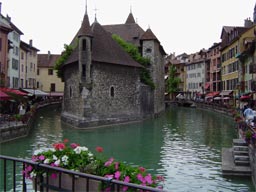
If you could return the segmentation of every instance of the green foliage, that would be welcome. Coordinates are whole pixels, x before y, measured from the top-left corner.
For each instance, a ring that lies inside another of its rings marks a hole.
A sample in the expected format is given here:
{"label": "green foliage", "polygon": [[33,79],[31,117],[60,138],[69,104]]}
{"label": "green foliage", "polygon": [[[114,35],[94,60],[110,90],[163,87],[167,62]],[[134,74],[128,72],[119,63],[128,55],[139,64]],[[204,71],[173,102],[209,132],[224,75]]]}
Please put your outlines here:
{"label": "green foliage", "polygon": [[65,44],[64,45],[64,50],[61,55],[57,60],[55,64],[54,68],[57,72],[57,75],[58,77],[63,79],[63,72],[61,68],[63,64],[67,61],[68,57],[70,56],[73,51],[73,47],[69,45]]}
{"label": "green foliage", "polygon": [[167,82],[167,92],[170,93],[174,93],[178,91],[178,87],[181,80],[179,79],[181,78],[176,77],[176,67],[173,65],[172,64],[169,68],[169,74]]}
{"label": "green foliage", "polygon": [[120,36],[113,34],[112,37],[132,58],[143,66],[144,66],[141,70],[140,74],[140,78],[142,82],[148,85],[153,89],[155,88],[155,86],[149,71],[147,68],[150,64],[150,59],[148,58],[142,57],[137,47],[130,43],[128,43],[121,38]]}

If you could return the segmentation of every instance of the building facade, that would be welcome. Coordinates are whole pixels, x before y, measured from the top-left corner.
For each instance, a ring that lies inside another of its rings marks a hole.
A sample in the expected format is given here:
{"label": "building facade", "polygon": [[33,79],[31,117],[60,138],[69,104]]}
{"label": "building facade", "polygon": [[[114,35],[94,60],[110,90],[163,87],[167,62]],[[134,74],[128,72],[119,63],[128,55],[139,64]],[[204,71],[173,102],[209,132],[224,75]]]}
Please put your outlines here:
{"label": "building facade", "polygon": [[61,78],[57,77],[57,74],[55,68],[54,70],[55,63],[60,56],[59,54],[51,54],[49,50],[47,54],[38,54],[38,59],[37,78],[37,88],[43,91],[47,92],[51,94],[55,94],[56,92],[61,93],[63,93],[64,89],[64,82],[62,82]]}
{"label": "building facade", "polygon": [[[79,127],[90,127],[130,121],[140,120],[146,117],[151,117],[164,111],[164,65],[163,61],[164,51],[156,37],[150,29],[145,32],[135,23],[132,14],[129,15],[125,24],[120,24],[115,34],[113,30],[116,30],[116,25],[108,26],[101,26],[96,19],[90,27],[90,25],[87,13],[86,13],[83,20],[82,25],[71,45],[75,45],[74,41],[78,42],[69,58],[62,67],[64,74],[63,78],[65,82],[62,115],[62,119],[67,122]],[[124,36],[132,41],[139,49],[151,62],[149,69],[153,80],[156,86],[156,90],[142,83],[140,79],[140,73],[143,66],[138,63],[112,38],[111,33],[121,36],[121,31],[128,35]],[[134,33],[134,30],[140,31],[141,33]],[[130,34],[126,29],[132,29]],[[161,77],[154,77],[154,75],[161,75]],[[157,89],[161,93],[156,93]]]}

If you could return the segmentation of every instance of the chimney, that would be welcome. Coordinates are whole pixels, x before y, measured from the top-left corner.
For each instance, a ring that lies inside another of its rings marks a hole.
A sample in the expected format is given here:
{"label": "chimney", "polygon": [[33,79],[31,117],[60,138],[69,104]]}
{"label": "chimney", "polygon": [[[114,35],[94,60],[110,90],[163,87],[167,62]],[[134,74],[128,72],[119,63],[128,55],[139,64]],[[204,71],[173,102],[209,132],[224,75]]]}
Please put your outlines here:
{"label": "chimney", "polygon": [[50,59],[51,53],[52,52],[48,51],[48,61]]}
{"label": "chimney", "polygon": [[30,47],[34,46],[33,45],[33,40],[31,39],[30,38],[29,43]]}
{"label": "chimney", "polygon": [[248,28],[251,27],[252,27],[253,23],[250,18],[246,18],[244,21],[244,27]]}
{"label": "chimney", "polygon": [[1,10],[2,2],[0,2],[0,13],[1,15]]}
{"label": "chimney", "polygon": [[7,13],[7,16],[6,17],[9,22],[11,22],[11,18]]}

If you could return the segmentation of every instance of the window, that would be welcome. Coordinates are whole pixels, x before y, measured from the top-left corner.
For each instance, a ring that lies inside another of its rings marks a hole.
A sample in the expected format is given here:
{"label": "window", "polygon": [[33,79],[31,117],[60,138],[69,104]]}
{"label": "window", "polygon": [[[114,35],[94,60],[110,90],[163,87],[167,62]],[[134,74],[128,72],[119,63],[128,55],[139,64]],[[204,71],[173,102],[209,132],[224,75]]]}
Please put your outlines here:
{"label": "window", "polygon": [[18,60],[14,59],[12,59],[12,69],[17,70],[18,70]]}
{"label": "window", "polygon": [[51,92],[55,92],[55,83],[51,83],[50,86],[50,90]]}
{"label": "window", "polygon": [[71,99],[72,97],[72,87],[70,85],[69,93]]}
{"label": "window", "polygon": [[110,96],[113,97],[114,97],[114,89],[113,85],[110,89]]}
{"label": "window", "polygon": [[48,75],[53,75],[53,69],[48,69]]}
{"label": "window", "polygon": [[82,42],[82,50],[85,51],[86,49],[86,39],[83,39]]}
{"label": "window", "polygon": [[24,57],[24,52],[21,52],[21,58],[23,61]]}
{"label": "window", "polygon": [[86,66],[84,65],[82,65],[82,77],[85,77],[86,75]]}
{"label": "window", "polygon": [[2,49],[2,38],[0,38],[0,52]]}
{"label": "window", "polygon": [[151,48],[147,48],[146,51],[146,53],[151,53],[152,51],[152,49]]}
{"label": "window", "polygon": [[40,75],[40,71],[41,70],[37,69],[37,75]]}

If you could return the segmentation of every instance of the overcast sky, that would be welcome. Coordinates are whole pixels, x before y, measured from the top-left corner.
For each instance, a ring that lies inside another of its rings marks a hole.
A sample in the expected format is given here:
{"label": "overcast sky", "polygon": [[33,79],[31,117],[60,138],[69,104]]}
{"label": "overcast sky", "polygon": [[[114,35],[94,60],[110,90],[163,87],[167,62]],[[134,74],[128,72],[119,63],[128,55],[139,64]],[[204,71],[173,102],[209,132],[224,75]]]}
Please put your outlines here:
{"label": "overcast sky", "polygon": [[[165,51],[169,54],[174,52],[178,55],[184,52],[188,53],[193,53],[198,51],[203,48],[208,48],[215,42],[220,42],[221,31],[223,26],[243,26],[246,18],[253,18],[253,13],[255,2],[254,0],[156,0],[87,0],[87,7],[89,18],[91,23],[93,22],[96,14],[97,20],[101,25],[112,24],[120,24],[125,22],[131,10],[139,25],[145,30],[150,27],[161,43]],[[48,50],[55,54],[60,54],[64,47],[64,44],[69,44],[81,25],[85,9],[85,4],[86,0],[0,0],[2,4],[1,12],[4,16],[9,15],[12,21],[24,34],[21,38],[24,42],[28,43],[31,38],[33,41],[33,45],[41,51],[38,53],[47,53]]]}

